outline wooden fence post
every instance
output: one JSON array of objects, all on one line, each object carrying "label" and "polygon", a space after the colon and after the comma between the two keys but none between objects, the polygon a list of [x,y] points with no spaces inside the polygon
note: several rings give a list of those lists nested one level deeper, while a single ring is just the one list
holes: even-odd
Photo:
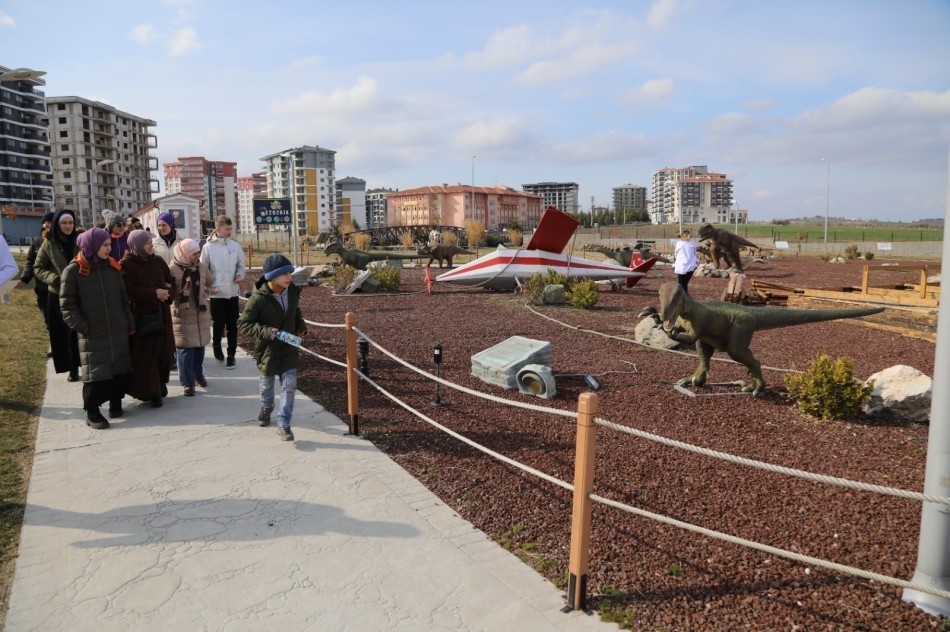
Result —
[{"label": "wooden fence post", "polygon": [[359,436],[359,412],[358,389],[359,376],[356,372],[357,364],[357,337],[354,328],[357,319],[355,313],[347,312],[345,316],[345,332],[347,387],[349,422],[349,434]]},{"label": "wooden fence post", "polygon": [[596,442],[596,428],[593,420],[599,409],[599,396],[594,393],[582,393],[579,398],[578,408],[573,505],[569,564],[568,599],[567,610],[585,610],[589,559],[592,503],[589,496],[593,488]]}]

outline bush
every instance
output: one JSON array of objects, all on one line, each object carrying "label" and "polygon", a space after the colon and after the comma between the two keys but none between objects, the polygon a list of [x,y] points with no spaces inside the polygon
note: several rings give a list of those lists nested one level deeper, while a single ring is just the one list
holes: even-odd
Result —
[{"label": "bush", "polygon": [[347,265],[341,265],[330,279],[328,282],[334,293],[336,293],[344,290],[356,279],[356,269]]},{"label": "bush", "polygon": [[458,239],[457,235],[452,232],[444,232],[441,236],[441,243],[445,245],[457,245]]},{"label": "bush", "polygon": [[846,247],[844,251],[844,255],[847,260],[853,260],[858,258],[859,254],[859,250],[857,245],[851,245]]},{"label": "bush", "polygon": [[523,290],[527,303],[535,305],[540,304],[545,287],[558,284],[567,285],[568,280],[566,276],[560,274],[553,270],[549,270],[545,275],[539,272],[532,274],[523,286]]},{"label": "bush", "polygon": [[874,257],[874,252],[869,251],[864,253],[864,258],[869,261],[873,259]]},{"label": "bush", "polygon": [[822,350],[804,374],[786,376],[785,383],[791,396],[795,399],[801,411],[824,419],[850,419],[856,417],[870,397],[873,390],[873,381],[865,385],[855,380],[853,376],[853,362],[846,358],[840,357],[834,360]]},{"label": "bush", "polygon": [[371,274],[371,277],[379,282],[381,289],[388,291],[399,291],[401,280],[401,274],[400,269],[393,267],[387,266],[375,269]]},{"label": "bush", "polygon": [[568,292],[568,299],[573,307],[586,310],[592,308],[599,301],[599,291],[595,282],[591,280],[585,280],[571,285]]},{"label": "bush", "polygon": [[508,228],[507,230],[508,242],[513,246],[521,246],[523,242],[523,236],[520,230],[513,228]]},{"label": "bush", "polygon": [[472,248],[476,247],[482,243],[486,234],[485,226],[480,222],[475,220],[467,220],[465,223],[464,228],[467,238],[468,246]]},{"label": "bush", "polygon": [[406,249],[412,249],[414,245],[413,235],[407,232],[408,233],[403,233],[400,237],[400,241],[402,246]]},{"label": "bush", "polygon": [[353,235],[352,241],[354,248],[365,251],[369,251],[372,243],[372,238],[369,234],[363,233],[357,233]]}]

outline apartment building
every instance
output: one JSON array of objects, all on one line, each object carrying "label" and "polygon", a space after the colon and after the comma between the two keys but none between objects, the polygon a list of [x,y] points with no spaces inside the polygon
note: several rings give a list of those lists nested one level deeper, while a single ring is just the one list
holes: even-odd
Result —
[{"label": "apartment building", "polygon": [[575,183],[542,182],[533,184],[522,184],[522,192],[543,196],[545,206],[552,206],[566,213],[576,214],[579,210],[579,186]]},{"label": "apartment building", "polygon": [[253,200],[267,197],[266,176],[264,172],[257,172],[249,176],[237,177],[236,183],[238,202],[238,233],[254,233],[259,229],[255,226],[253,211]]},{"label": "apartment building", "polygon": [[164,172],[165,194],[180,193],[199,200],[201,204],[202,221],[212,221],[217,215],[225,215],[236,221],[238,221],[237,162],[211,161],[203,157],[179,157],[177,161],[164,164]]},{"label": "apartment building", "polygon": [[316,235],[322,232],[327,232],[336,221],[335,151],[317,146],[301,146],[265,156],[261,158],[265,165],[265,173],[267,184],[267,198],[288,198],[293,199],[298,235]]},{"label": "apartment building", "polygon": [[653,205],[651,213],[651,221],[656,224],[665,223],[701,224],[706,223],[726,223],[736,215],[730,210],[732,206],[732,180],[728,179],[725,174],[710,172],[705,164],[677,169],[665,168],[653,173]]},{"label": "apartment building", "polygon": [[336,180],[336,202],[338,223],[349,222],[364,230],[367,226],[367,220],[365,180],[353,177],[346,177]]},{"label": "apartment building", "polygon": [[645,211],[647,207],[647,188],[642,186],[628,183],[627,184],[612,188],[613,196],[613,208],[619,212]]},{"label": "apartment building", "polygon": [[544,204],[543,196],[523,192],[501,185],[490,187],[473,187],[469,185],[444,185],[438,186],[426,186],[387,194],[388,214],[388,226],[432,224],[463,227],[467,219],[473,218],[489,230],[503,230],[515,221],[526,231],[534,230],[540,220]]},{"label": "apartment building", "polygon": [[128,216],[151,201],[152,195],[159,191],[159,181],[153,172],[158,172],[158,159],[152,152],[157,146],[157,136],[150,130],[157,125],[155,121],[125,112],[103,103],[75,96],[47,98],[52,172],[55,198],[60,206],[75,209],[79,225],[87,227],[102,223],[101,210],[113,210]]},{"label": "apartment building", "polygon": [[367,229],[379,228],[388,226],[388,208],[387,195],[398,191],[398,189],[382,188],[375,188],[366,192]]},{"label": "apartment building", "polygon": [[47,106],[45,93],[37,88],[45,85],[45,72],[22,68],[14,70],[0,65],[0,211],[0,228],[10,243],[26,243],[39,234],[42,215],[53,207],[53,192],[48,134],[48,125],[46,120]]}]

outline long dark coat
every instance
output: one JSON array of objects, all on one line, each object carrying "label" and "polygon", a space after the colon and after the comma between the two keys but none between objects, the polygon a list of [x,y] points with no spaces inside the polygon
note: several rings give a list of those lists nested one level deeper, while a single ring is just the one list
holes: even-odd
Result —
[{"label": "long dark coat", "polygon": [[258,367],[262,375],[279,375],[286,371],[297,367],[299,360],[299,350],[295,347],[278,340],[270,340],[270,330],[274,328],[291,333],[306,332],[306,324],[299,308],[300,288],[292,284],[288,288],[288,308],[286,312],[274,297],[263,276],[256,282],[256,288],[246,305],[239,319],[238,329],[255,340],[255,355]]},{"label": "long dark coat", "polygon": [[[177,296],[177,288],[167,265],[162,258],[152,255],[144,259],[135,256],[130,250],[126,252],[120,264],[130,303],[133,316],[162,312],[165,327],[163,331],[145,335],[134,335],[131,339],[131,352],[133,367],[133,375],[126,394],[143,401],[162,396],[169,380],[172,356],[175,351],[170,305]],[[161,287],[169,290],[169,300],[159,302],[155,291]]]},{"label": "long dark coat", "polygon": [[129,341],[129,333],[134,329],[133,318],[125,285],[118,265],[113,259],[93,267],[80,254],[63,271],[60,297],[60,301],[64,322],[74,331],[78,333],[80,358],[84,382],[95,382],[109,379],[133,371]]},{"label": "long dark coat", "polygon": [[76,230],[70,238],[66,239],[58,229],[58,223],[65,211],[60,209],[56,214],[49,229],[43,231],[44,240],[38,250],[33,270],[36,278],[48,286],[47,303],[47,325],[55,373],[61,373],[76,370],[79,366],[78,336],[63,321],[60,305],[59,294],[62,272],[78,252],[75,237],[82,231]]}]

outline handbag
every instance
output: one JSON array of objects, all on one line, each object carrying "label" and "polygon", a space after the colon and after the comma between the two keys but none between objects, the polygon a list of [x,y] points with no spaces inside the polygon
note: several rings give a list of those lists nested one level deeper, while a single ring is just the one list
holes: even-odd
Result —
[{"label": "handbag", "polygon": [[138,315],[135,316],[135,326],[136,330],[135,335],[146,335],[164,331],[165,325],[161,311],[155,313]]}]

